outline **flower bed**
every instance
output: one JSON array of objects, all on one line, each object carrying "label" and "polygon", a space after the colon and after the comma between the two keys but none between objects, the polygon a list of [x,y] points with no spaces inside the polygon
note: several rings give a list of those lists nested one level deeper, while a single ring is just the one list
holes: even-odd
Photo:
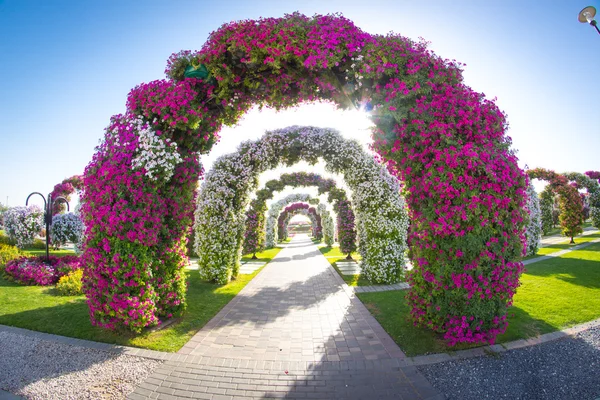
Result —
[{"label": "flower bed", "polygon": [[37,285],[41,286],[54,285],[63,276],[82,267],[80,258],[77,256],[68,256],[58,257],[50,256],[50,260],[48,264],[45,256],[39,256],[37,257],[21,257],[8,262],[5,267],[4,271],[6,276],[13,281],[26,285]]}]

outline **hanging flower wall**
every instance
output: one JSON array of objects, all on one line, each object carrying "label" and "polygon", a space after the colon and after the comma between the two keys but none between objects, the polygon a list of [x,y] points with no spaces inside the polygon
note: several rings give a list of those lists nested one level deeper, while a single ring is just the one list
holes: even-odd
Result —
[{"label": "hanging flower wall", "polygon": [[331,215],[324,204],[320,203],[317,207],[317,212],[321,219],[323,230],[323,239],[325,243],[330,248],[334,243],[335,232],[335,228],[333,219]]},{"label": "hanging flower wall", "polygon": [[569,183],[570,180],[565,176],[549,170],[538,168],[526,171],[530,178],[543,180],[548,182],[550,189],[559,195],[559,201],[560,213],[559,218],[563,234],[571,238],[571,242],[575,236],[582,233],[583,215],[583,204],[577,188]]},{"label": "hanging flower wall", "polygon": [[[65,198],[69,203],[71,200],[71,196],[75,191],[80,192],[83,188],[83,177],[80,175],[76,175],[65,179],[60,183],[54,186],[53,190],[50,194],[51,198],[55,200],[58,196]],[[63,213],[66,209],[66,205],[62,202],[55,202],[53,205],[53,209],[52,211],[53,215]]]},{"label": "hanging flower wall", "polygon": [[278,240],[286,240],[288,237],[288,225],[291,218],[295,215],[301,214],[307,216],[311,221],[311,228],[313,239],[322,240],[322,232],[321,219],[314,207],[310,207],[308,204],[302,203],[295,203],[286,207],[281,213],[278,218]]},{"label": "hanging flower wall", "polygon": [[588,171],[584,174],[573,172],[562,174],[565,176],[571,181],[576,183],[581,187],[586,189],[589,195],[590,216],[592,221],[593,226],[600,229],[600,186],[599,181],[600,177],[600,173],[594,173],[594,171]]}]

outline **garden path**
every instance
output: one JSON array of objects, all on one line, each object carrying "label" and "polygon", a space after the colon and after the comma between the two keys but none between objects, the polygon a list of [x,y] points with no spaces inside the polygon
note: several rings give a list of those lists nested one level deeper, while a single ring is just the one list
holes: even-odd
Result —
[{"label": "garden path", "polygon": [[312,241],[305,235],[297,235],[245,288],[178,352],[185,357],[185,362],[167,362],[129,397],[137,399],[160,394],[176,397],[217,398],[222,395],[238,398],[263,398],[268,397],[291,398],[376,398],[439,399],[443,398],[416,369],[405,364],[405,355],[333,269]]},{"label": "garden path", "polygon": [[[563,235],[553,235],[542,238],[540,247],[545,247],[554,245],[564,243],[570,239]],[[580,236],[585,236],[598,233],[598,229],[595,227],[586,227]],[[575,237],[575,241],[577,242],[577,237]]]}]

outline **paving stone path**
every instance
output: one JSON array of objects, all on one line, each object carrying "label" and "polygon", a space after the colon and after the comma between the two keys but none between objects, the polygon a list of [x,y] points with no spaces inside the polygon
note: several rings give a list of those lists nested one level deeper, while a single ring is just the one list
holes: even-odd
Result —
[{"label": "paving stone path", "polygon": [[367,398],[444,399],[416,369],[407,362],[405,355],[369,312],[352,291],[345,290],[343,281],[306,235],[296,235],[291,242],[226,306],[179,351],[182,361],[168,361],[134,392],[130,395],[131,399],[153,398],[164,399],[205,398],[213,399],[242,398]]}]

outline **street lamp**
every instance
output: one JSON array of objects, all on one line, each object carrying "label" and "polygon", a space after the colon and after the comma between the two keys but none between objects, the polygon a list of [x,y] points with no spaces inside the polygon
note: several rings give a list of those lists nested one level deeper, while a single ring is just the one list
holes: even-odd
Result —
[{"label": "street lamp", "polygon": [[579,22],[584,23],[588,23],[594,27],[599,34],[600,34],[600,30],[597,25],[597,21],[593,19],[595,17],[596,13],[596,8],[592,6],[588,6],[581,10],[578,16],[578,18]]},{"label": "street lamp", "polygon": [[33,192],[27,197],[26,202],[27,207],[30,197],[36,194],[42,197],[44,204],[44,220],[46,228],[46,259],[49,264],[50,260],[49,255],[50,230],[50,226],[52,223],[52,215],[53,205],[62,201],[67,204],[67,209],[69,212],[69,204],[67,200],[63,197],[59,196],[53,199],[51,194],[48,194],[47,199],[39,192]]}]

